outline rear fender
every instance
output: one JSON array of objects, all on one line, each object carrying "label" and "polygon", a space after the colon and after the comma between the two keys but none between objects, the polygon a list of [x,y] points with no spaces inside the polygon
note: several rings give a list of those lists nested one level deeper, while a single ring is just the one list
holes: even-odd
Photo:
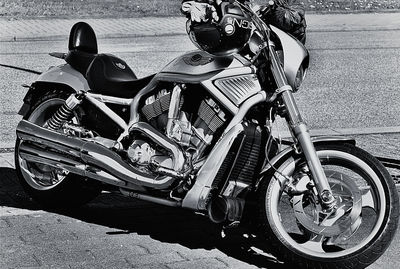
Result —
[{"label": "rear fender", "polygon": [[81,91],[86,92],[90,90],[89,86],[85,77],[80,73],[74,69],[68,64],[57,66],[51,68],[47,71],[41,74],[35,82],[47,82],[54,83],[63,84],[68,86],[77,92]]},{"label": "rear fender", "polygon": [[86,92],[90,89],[87,82],[83,75],[74,69],[68,64],[64,64],[64,65],[53,67],[47,71],[41,74],[35,82],[30,86],[28,91],[23,99],[24,103],[17,114],[24,116],[30,111],[31,107],[36,99],[43,95],[47,91],[56,89],[61,90],[72,93],[82,91]]},{"label": "rear fender", "polygon": [[[290,158],[295,156],[296,153],[293,147],[288,147],[282,151],[267,163],[262,169],[260,173],[260,176],[256,183],[256,189],[257,189],[262,178],[266,175],[273,175],[278,167]],[[352,138],[341,136],[322,136],[320,137],[312,137],[312,141],[314,146],[321,145],[341,143],[345,143],[355,145],[356,141]]]}]

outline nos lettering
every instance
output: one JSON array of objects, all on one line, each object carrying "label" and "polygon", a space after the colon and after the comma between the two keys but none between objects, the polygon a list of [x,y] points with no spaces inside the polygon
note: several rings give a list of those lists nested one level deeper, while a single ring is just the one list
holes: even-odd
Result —
[{"label": "nos lettering", "polygon": [[248,29],[252,29],[252,25],[251,22],[246,21],[242,20],[237,20],[239,19],[234,18],[234,24],[238,24],[236,25],[239,26],[241,28]]}]

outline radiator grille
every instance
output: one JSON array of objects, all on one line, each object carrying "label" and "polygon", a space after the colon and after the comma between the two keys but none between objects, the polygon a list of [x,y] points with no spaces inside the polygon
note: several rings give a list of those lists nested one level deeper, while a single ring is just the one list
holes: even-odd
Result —
[{"label": "radiator grille", "polygon": [[247,99],[261,90],[261,87],[258,80],[256,75],[252,74],[253,75],[249,75],[233,77],[216,80],[215,83],[216,87],[220,89],[224,95],[228,97],[237,107]]},{"label": "radiator grille", "polygon": [[222,191],[222,185],[230,181],[240,182],[251,185],[254,180],[254,175],[258,172],[263,159],[263,152],[262,150],[264,145],[261,131],[258,130],[256,125],[250,124],[241,135],[237,137],[228,153],[215,178],[212,185],[212,188]]}]

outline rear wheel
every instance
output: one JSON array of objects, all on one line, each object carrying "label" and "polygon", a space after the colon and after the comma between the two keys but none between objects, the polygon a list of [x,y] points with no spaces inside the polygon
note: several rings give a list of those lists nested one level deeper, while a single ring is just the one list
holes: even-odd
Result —
[{"label": "rear wheel", "polygon": [[[46,207],[55,208],[63,208],[74,207],[82,205],[96,197],[101,191],[100,184],[78,175],[69,173],[63,170],[46,165],[29,162],[22,159],[19,155],[19,148],[21,141],[17,138],[15,149],[15,160],[16,172],[20,182],[25,191],[35,200]],[[55,90],[46,92],[39,98],[35,100],[30,110],[24,118],[25,119],[38,125],[43,126],[48,119],[62,106],[71,93]],[[72,120],[75,124],[80,122],[76,114]]]},{"label": "rear wheel", "polygon": [[[388,247],[397,229],[399,213],[399,203],[397,191],[388,172],[378,160],[366,152],[352,145],[330,145],[315,147],[337,202],[337,210],[330,212],[322,208],[311,187],[313,183],[304,160],[291,158],[284,163],[274,177],[263,179],[258,192],[258,200],[259,208],[258,212],[259,228],[262,237],[280,259],[294,263],[302,268],[365,268],[379,258]],[[291,179],[298,189],[309,190],[300,195],[290,195],[282,190],[280,181],[284,178],[282,174]]]}]

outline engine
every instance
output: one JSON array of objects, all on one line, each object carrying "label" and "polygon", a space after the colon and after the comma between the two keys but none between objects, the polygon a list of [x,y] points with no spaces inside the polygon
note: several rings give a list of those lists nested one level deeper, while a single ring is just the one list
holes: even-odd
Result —
[{"label": "engine", "polygon": [[[227,120],[226,114],[216,102],[204,92],[199,92],[198,88],[194,89],[182,84],[175,86],[171,85],[156,90],[154,94],[145,98],[140,110],[145,119],[149,123],[156,129],[181,146],[182,150],[194,161],[202,157],[212,143],[216,134],[221,128]],[[172,160],[164,153],[149,143],[141,140],[134,140],[128,150],[128,155],[132,163],[143,165],[155,164],[163,167],[170,168],[172,164]]]}]

